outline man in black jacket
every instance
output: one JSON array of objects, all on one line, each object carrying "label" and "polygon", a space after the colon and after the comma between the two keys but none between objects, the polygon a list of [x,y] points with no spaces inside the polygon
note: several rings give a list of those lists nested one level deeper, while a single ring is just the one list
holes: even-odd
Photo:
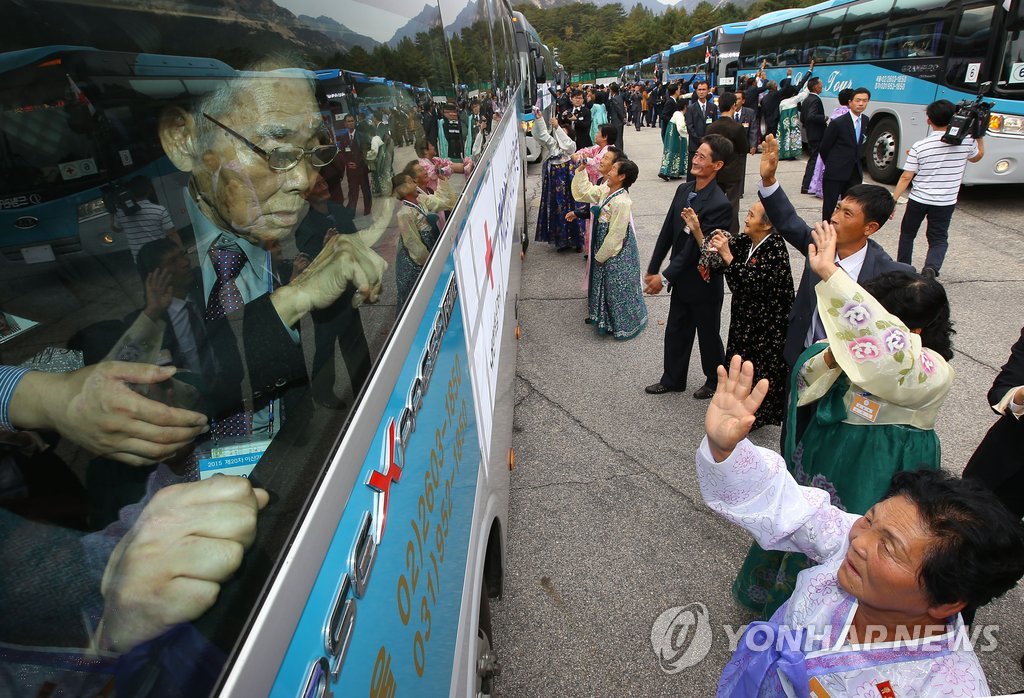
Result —
[{"label": "man in black jacket", "polygon": [[[692,209],[697,215],[703,235],[710,235],[714,230],[728,228],[732,212],[729,201],[716,182],[717,175],[733,156],[731,143],[722,136],[712,135],[704,138],[691,163],[695,180],[679,186],[665,219],[644,279],[646,293],[657,294],[666,284],[671,294],[669,313],[665,333],[663,374],[659,382],[645,387],[646,393],[655,394],[685,390],[690,356],[696,333],[699,343],[702,369],[706,379],[704,385],[693,394],[696,399],[712,398],[717,382],[717,367],[724,362],[724,350],[720,334],[721,311],[724,297],[724,284],[721,274],[712,274],[706,281],[699,268],[701,245],[682,220],[684,210]],[[669,265],[659,272],[663,259],[671,251]]]},{"label": "man in black jacket", "polygon": [[[912,267],[894,261],[879,244],[869,239],[888,220],[895,206],[889,191],[879,185],[862,185],[850,191],[830,218],[839,236],[837,251],[838,263],[851,278],[861,283],[889,271],[913,271]],[[766,137],[760,166],[761,182],[759,194],[767,215],[776,229],[795,249],[806,257],[808,245],[812,242],[811,227],[799,217],[775,177],[778,161],[778,143],[776,139]],[[825,335],[817,315],[814,288],[819,279],[806,265],[791,312],[784,353],[788,365],[792,368],[803,349]]]},{"label": "man in black jacket", "polygon": [[809,155],[801,185],[801,194],[808,193],[816,164],[819,148],[826,126],[826,120],[822,102],[819,96],[823,87],[820,78],[812,77],[807,84],[809,93],[801,104],[800,115],[803,134],[808,146]]},{"label": "man in black jacket", "polygon": [[677,82],[673,82],[660,88],[666,95],[663,103],[660,108],[661,132],[662,141],[664,142],[666,131],[670,120],[675,112],[680,108],[678,100],[678,94],[679,86]]},{"label": "man in black jacket", "polygon": [[731,162],[720,171],[717,177],[717,182],[729,200],[732,207],[732,220],[728,229],[730,233],[739,234],[739,209],[740,199],[744,191],[744,184],[748,139],[747,129],[735,119],[736,103],[735,93],[727,92],[721,96],[719,105],[722,111],[722,117],[707,127],[707,135],[718,134],[727,138],[733,146],[734,155]]},{"label": "man in black jacket", "polygon": [[[715,121],[719,115],[718,109],[709,96],[709,85],[707,81],[701,80],[694,85],[694,94],[684,116],[688,140],[689,161],[692,162],[694,155],[701,144],[701,139],[706,135],[707,127]],[[687,181],[693,181],[694,175],[691,169],[687,176]]]},{"label": "man in black jacket", "polygon": [[609,98],[607,104],[608,119],[610,124],[616,127],[617,133],[614,145],[623,151],[623,134],[626,117],[626,111],[623,97],[617,83],[612,83],[609,87]]},{"label": "man in black jacket", "polygon": [[590,107],[584,104],[584,95],[582,90],[578,89],[574,89],[571,96],[572,107],[570,113],[573,124],[576,145],[577,149],[592,146],[593,144],[590,136],[590,132],[592,121],[592,117]]},{"label": "man in black jacket", "polygon": [[963,473],[963,478],[978,481],[994,491],[999,499],[1018,517],[1024,517],[1024,422],[1021,417],[1024,413],[1024,328],[1020,337],[1012,347],[1010,357],[997,376],[987,396],[987,402],[1000,417],[991,428],[969,461]]},{"label": "man in black jacket", "polygon": [[869,127],[869,118],[863,114],[870,99],[870,91],[862,87],[856,89],[849,103],[850,112],[834,119],[826,128],[819,147],[819,152],[824,163],[822,219],[827,220],[831,217],[837,203],[846,193],[849,188],[863,181],[861,156]]}]

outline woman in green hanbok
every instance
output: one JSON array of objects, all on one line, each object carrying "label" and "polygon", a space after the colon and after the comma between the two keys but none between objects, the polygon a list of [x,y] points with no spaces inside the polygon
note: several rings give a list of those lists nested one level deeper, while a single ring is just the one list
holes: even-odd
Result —
[{"label": "woman in green hanbok", "polygon": [[779,128],[779,160],[795,160],[802,154],[802,142],[799,112],[799,106],[809,93],[806,88],[798,93],[795,86],[788,85],[782,89],[781,94]]},{"label": "woman in green hanbok", "polygon": [[584,158],[573,158],[577,166],[572,183],[572,195],[578,201],[598,205],[592,206],[593,234],[591,244],[594,258],[589,270],[588,315],[585,322],[596,327],[599,334],[611,334],[615,339],[625,340],[637,336],[646,326],[648,314],[642,291],[640,258],[631,216],[631,200],[626,189],[636,181],[638,169],[635,163],[626,159],[620,159],[608,169],[603,185],[594,185],[590,183]]},{"label": "woman in green hanbok", "polygon": [[[939,441],[934,431],[935,420],[952,384],[954,373],[946,361],[952,357],[950,309],[945,291],[938,282],[907,271],[886,272],[860,286],[835,264],[835,235],[830,224],[823,223],[808,258],[811,269],[822,279],[815,288],[818,314],[828,339],[810,346],[797,361],[792,380],[784,453],[788,468],[800,484],[829,491],[833,505],[851,513],[863,514],[883,497],[895,472],[940,467]],[[797,573],[814,564],[798,553],[767,552],[753,545],[732,587],[736,600],[767,618],[792,594]],[[813,406],[814,415],[798,442],[795,433],[797,406]]]},{"label": "woman in green hanbok", "polygon": [[659,176],[662,180],[678,179],[686,176],[688,169],[687,165],[688,149],[687,133],[684,120],[685,106],[675,112],[666,128],[663,146],[663,156]]}]

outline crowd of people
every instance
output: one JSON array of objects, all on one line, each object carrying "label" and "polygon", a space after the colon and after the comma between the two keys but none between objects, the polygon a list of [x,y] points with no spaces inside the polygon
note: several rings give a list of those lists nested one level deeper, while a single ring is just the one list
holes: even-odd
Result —
[{"label": "crowd of people", "polygon": [[[887,683],[895,695],[934,695],[954,686],[965,695],[988,695],[984,675],[970,647],[946,650],[947,665],[939,669],[924,650],[942,649],[972,621],[977,608],[1014,587],[1024,573],[1024,534],[1019,443],[1024,402],[1024,333],[987,399],[1000,417],[959,479],[942,472],[935,422],[954,382],[950,299],[937,279],[948,247],[947,233],[965,167],[984,156],[983,138],[948,144],[941,139],[953,115],[953,104],[940,99],[926,108],[931,134],[911,146],[905,172],[894,190],[863,182],[862,157],[870,125],[868,88],[841,91],[838,108],[826,118],[813,65],[798,80],[767,81],[763,71],[740,78],[741,90],[713,92],[705,80],[608,89],[609,95],[627,94],[626,124],[661,128],[663,154],[658,178],[679,183],[641,281],[648,296],[670,289],[662,377],[645,389],[654,396],[685,389],[691,352],[696,337],[704,381],[692,397],[712,400],[697,464],[702,492],[712,508],[751,532],[756,538],[732,585],[733,597],[761,618],[746,633],[796,629],[809,639],[795,653],[741,645],[720,680],[719,695],[852,695],[869,675]],[[627,189],[638,175],[607,133],[600,146],[608,161],[587,173],[588,144],[572,127],[590,123],[589,92],[603,115],[608,100],[599,89],[569,91],[565,117],[552,120],[558,149],[545,166],[545,199],[537,237],[590,255],[588,321],[619,338],[629,338],[647,312],[638,309],[635,232],[626,218]],[[805,223],[775,177],[779,163],[807,155],[800,194],[822,198],[822,216]],[[871,237],[894,216],[898,201],[909,192],[896,261]],[[748,156],[760,153],[758,200],[738,224]],[[745,435],[768,424],[781,425],[780,455],[750,445]],[[595,235],[559,238],[597,201]],[[926,217],[929,250],[919,273],[911,264],[914,238]],[[726,346],[720,328],[725,284],[733,291]],[[804,273],[795,289],[787,245],[805,257]],[[829,637],[814,637],[827,623],[841,617]]]},{"label": "crowd of people", "polygon": [[[796,85],[747,75],[743,89],[716,95],[707,81],[570,90],[556,96],[557,114],[547,124],[537,109],[532,133],[547,148],[536,239],[585,256],[586,322],[600,334],[628,341],[648,327],[646,296],[670,291],[660,380],[644,388],[652,396],[685,390],[694,339],[698,342],[703,381],[692,397],[711,401],[697,461],[701,489],[710,506],[757,538],[732,585],[735,598],[765,619],[747,631],[784,626],[805,630],[814,642],[797,654],[755,654],[744,644],[723,673],[720,695],[810,695],[849,695],[867,672],[885,678],[897,695],[928,695],[957,681],[964,695],[985,695],[985,678],[971,649],[948,650],[942,667],[919,655],[962,629],[977,608],[1012,588],[1024,573],[1024,492],[1019,443],[1024,405],[1024,332],[987,398],[1000,417],[959,480],[942,474],[935,422],[953,384],[951,304],[938,277],[947,249],[947,233],[963,169],[985,152],[981,139],[951,146],[937,138],[952,118],[952,105],[940,99],[926,110],[933,134],[913,145],[897,191],[862,182],[861,156],[869,124],[867,88],[850,90],[826,120],[812,66]],[[161,116],[159,141],[171,163],[187,174],[191,249],[141,180],[112,221],[126,235],[145,295],[142,307],[81,343],[84,366],[63,373],[0,366],[0,425],[10,459],[39,445],[30,434],[51,431],[113,462],[153,468],[138,499],[114,501],[108,525],[84,535],[0,509],[6,541],[39,526],[33,546],[7,546],[4,563],[25,573],[18,583],[0,586],[7,614],[0,629],[40,627],[39,644],[72,641],[94,653],[129,654],[208,611],[239,566],[270,496],[247,478],[202,478],[201,455],[221,440],[259,457],[282,430],[303,428],[309,399],[335,409],[335,345],[341,353],[355,392],[369,376],[370,353],[359,309],[384,294],[383,240],[393,245],[395,307],[404,306],[459,196],[451,178],[469,176],[503,106],[491,98],[344,114],[333,136],[325,128],[310,76],[265,66]],[[641,175],[622,142],[628,125],[662,129],[661,180],[679,181],[646,266],[641,259],[629,190]],[[806,141],[809,156],[800,193],[823,197],[822,217],[803,222],[775,177],[780,160],[800,157]],[[910,191],[896,262],[871,237],[894,216],[897,198]],[[757,201],[739,223],[747,158],[761,152]],[[752,446],[744,437],[765,425],[781,425],[781,456]],[[929,252],[920,274],[910,266],[914,237],[926,217]],[[308,372],[298,325],[307,315],[314,326],[312,372]],[[268,151],[245,136],[272,128],[288,135]],[[795,289],[787,244],[806,258],[801,282]],[[733,292],[726,344],[720,326],[726,283]],[[820,637],[814,630],[837,616],[845,637]],[[39,611],[39,592],[60,573],[62,585],[46,594],[53,606]],[[860,645],[878,627],[887,654]],[[409,147],[414,151],[404,166],[394,160]]]}]

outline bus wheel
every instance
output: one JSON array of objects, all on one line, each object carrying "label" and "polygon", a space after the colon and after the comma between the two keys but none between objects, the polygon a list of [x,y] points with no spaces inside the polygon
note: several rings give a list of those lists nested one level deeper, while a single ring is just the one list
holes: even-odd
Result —
[{"label": "bus wheel", "polygon": [[891,184],[896,182],[898,178],[897,161],[898,163],[899,135],[896,123],[892,118],[882,118],[872,124],[867,141],[868,148],[867,169],[872,178],[878,182],[885,184]]},{"label": "bus wheel", "polygon": [[493,678],[501,673],[501,668],[496,654],[492,648],[491,640],[492,636],[492,630],[489,599],[487,593],[486,584],[481,584],[480,607],[478,626],[477,659],[477,698],[488,698],[492,695]]}]

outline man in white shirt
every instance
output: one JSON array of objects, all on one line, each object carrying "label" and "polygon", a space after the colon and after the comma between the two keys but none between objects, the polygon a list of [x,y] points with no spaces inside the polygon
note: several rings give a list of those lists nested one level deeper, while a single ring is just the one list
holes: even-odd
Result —
[{"label": "man in white shirt", "polygon": [[907,208],[902,221],[897,260],[911,265],[914,241],[923,220],[927,217],[926,235],[929,247],[921,274],[931,277],[938,276],[948,248],[948,230],[967,163],[980,161],[984,156],[983,137],[976,141],[968,135],[960,144],[945,143],[941,140],[955,112],[955,107],[950,101],[942,99],[932,103],[926,108],[927,122],[933,131],[927,137],[915,143],[909,150],[903,173],[893,194],[895,201],[911,186]]}]

